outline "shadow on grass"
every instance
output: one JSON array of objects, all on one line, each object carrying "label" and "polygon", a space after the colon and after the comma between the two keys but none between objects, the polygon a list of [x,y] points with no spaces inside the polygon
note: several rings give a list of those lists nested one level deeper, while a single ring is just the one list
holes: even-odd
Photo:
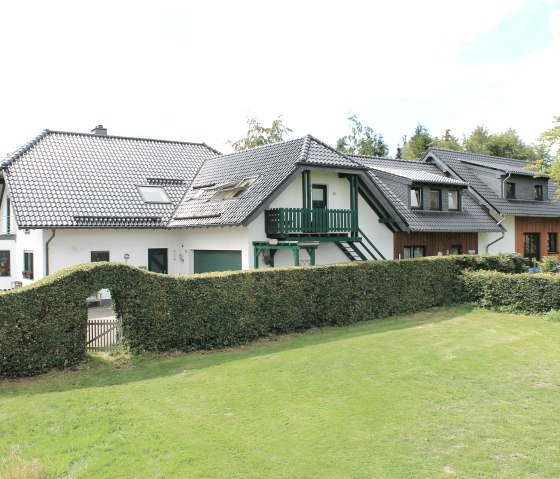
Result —
[{"label": "shadow on grass", "polygon": [[218,366],[222,364],[311,346],[339,341],[357,337],[387,333],[450,320],[463,316],[474,309],[473,305],[461,305],[448,308],[437,308],[404,316],[396,316],[357,323],[347,326],[317,328],[287,335],[267,337],[244,345],[217,350],[186,353],[175,352],[156,354],[147,353],[137,356],[123,354],[114,356],[97,354],[91,355],[80,365],[61,371],[56,371],[35,377],[0,381],[0,397],[16,397],[21,395],[54,393],[80,389],[114,386],[175,375],[180,373]]}]

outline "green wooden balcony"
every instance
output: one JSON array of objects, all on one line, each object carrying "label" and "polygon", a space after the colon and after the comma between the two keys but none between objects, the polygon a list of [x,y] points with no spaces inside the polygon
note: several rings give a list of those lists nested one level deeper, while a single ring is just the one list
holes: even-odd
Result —
[{"label": "green wooden balcony", "polygon": [[358,216],[356,210],[344,209],[318,209],[296,208],[273,208],[265,211],[265,228],[267,236],[271,238],[312,237],[348,237],[357,236],[358,226]]}]

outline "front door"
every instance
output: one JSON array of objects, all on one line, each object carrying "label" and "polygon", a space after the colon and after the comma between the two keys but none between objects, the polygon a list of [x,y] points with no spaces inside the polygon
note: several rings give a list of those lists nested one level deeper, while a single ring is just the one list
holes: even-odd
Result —
[{"label": "front door", "polygon": [[524,233],[524,257],[531,259],[531,261],[534,257],[537,261],[540,260],[540,233]]},{"label": "front door", "polygon": [[148,270],[157,273],[168,274],[168,250],[164,248],[157,248],[155,249],[148,249]]},{"label": "front door", "polygon": [[314,185],[312,187],[312,208],[314,209],[311,220],[311,232],[323,234],[328,234],[329,228],[327,205],[327,185]]},{"label": "front door", "polygon": [[327,185],[317,185],[313,184],[312,187],[312,208],[317,209],[327,209]]}]

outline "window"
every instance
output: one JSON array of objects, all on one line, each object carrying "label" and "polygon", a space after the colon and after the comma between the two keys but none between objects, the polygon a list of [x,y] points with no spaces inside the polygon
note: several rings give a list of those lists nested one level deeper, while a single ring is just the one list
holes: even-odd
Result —
[{"label": "window", "polygon": [[164,188],[160,186],[137,186],[139,192],[144,202],[147,203],[165,204],[172,203]]},{"label": "window", "polygon": [[110,256],[109,251],[92,251],[91,254],[91,262],[111,261],[110,260]]},{"label": "window", "polygon": [[411,258],[415,258],[424,257],[425,255],[425,246],[406,246],[408,247],[404,247],[404,258],[406,259]]},{"label": "window", "polygon": [[24,251],[24,262],[23,260],[24,268],[22,275],[23,277],[29,279],[33,279],[34,275],[34,261],[33,259],[34,255],[32,251]]},{"label": "window", "polygon": [[437,189],[431,189],[430,192],[430,209],[433,210],[441,210],[441,190]]},{"label": "window", "polygon": [[448,193],[448,209],[451,210],[459,210],[460,208],[460,198],[459,191],[457,190],[449,190]]},{"label": "window", "polygon": [[10,251],[4,250],[5,251],[0,251],[0,276],[11,276],[10,261]]},{"label": "window", "polygon": [[505,198],[511,199],[515,199],[515,183],[511,182],[506,182],[505,185]]},{"label": "window", "polygon": [[541,185],[535,185],[534,190],[534,200],[541,201],[543,200],[543,186]]},{"label": "window", "polygon": [[449,254],[454,255],[461,255],[462,253],[462,245],[458,244],[454,244],[456,245],[451,245],[451,247],[449,251]]},{"label": "window", "polygon": [[229,181],[220,185],[216,186],[217,191],[211,199],[214,201],[219,201],[231,199],[239,196],[249,188],[249,186],[253,184],[257,177],[249,177],[241,180],[238,179]]},{"label": "window", "polygon": [[410,204],[411,208],[416,209],[422,209],[423,207],[422,194],[422,188],[416,187],[412,187],[410,191]]},{"label": "window", "polygon": [[557,236],[558,236],[556,232],[550,232],[548,233],[547,252],[550,253],[554,253],[558,252],[557,247]]}]

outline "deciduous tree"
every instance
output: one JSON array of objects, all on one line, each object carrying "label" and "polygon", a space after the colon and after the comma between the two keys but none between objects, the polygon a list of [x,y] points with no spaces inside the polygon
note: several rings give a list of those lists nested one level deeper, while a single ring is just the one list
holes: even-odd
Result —
[{"label": "deciduous tree", "polygon": [[280,142],[284,140],[284,136],[292,132],[291,129],[284,125],[282,118],[279,117],[273,121],[270,127],[263,126],[256,118],[247,119],[248,129],[246,137],[236,141],[227,141],[236,151],[244,150],[264,145]]},{"label": "deciduous tree", "polygon": [[376,133],[371,127],[362,125],[358,120],[355,114],[347,117],[351,124],[351,134],[338,138],[336,149],[343,153],[356,154],[380,157],[386,157],[389,152],[388,145],[384,142],[383,135]]}]

